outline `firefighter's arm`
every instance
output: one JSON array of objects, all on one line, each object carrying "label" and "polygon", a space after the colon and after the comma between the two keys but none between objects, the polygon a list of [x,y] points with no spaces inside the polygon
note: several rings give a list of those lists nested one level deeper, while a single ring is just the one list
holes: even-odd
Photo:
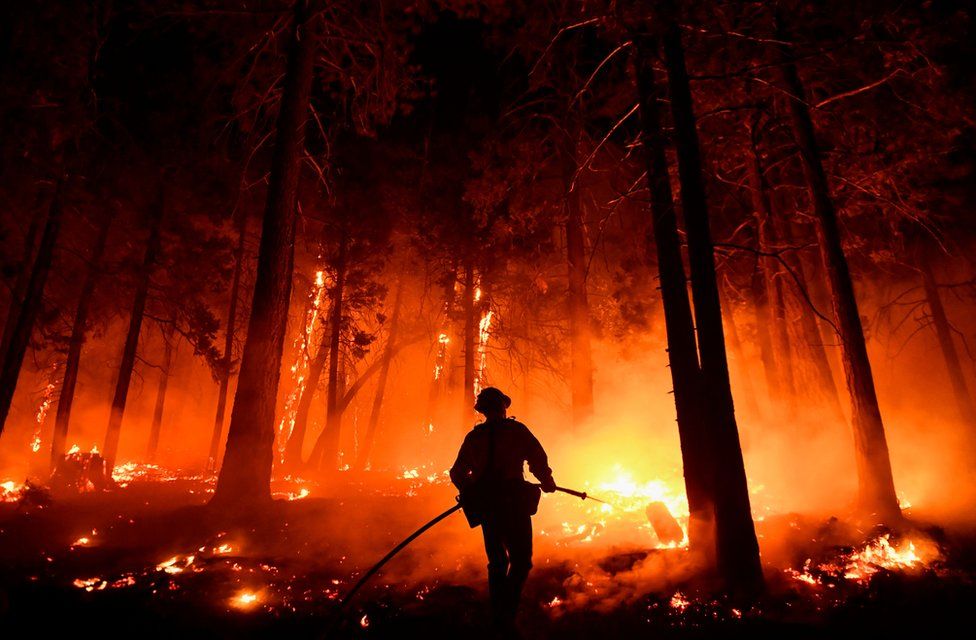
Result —
[{"label": "firefighter's arm", "polygon": [[470,436],[466,437],[459,450],[457,458],[449,473],[451,481],[459,490],[463,489],[473,480],[474,470],[473,458],[471,450]]},{"label": "firefighter's arm", "polygon": [[556,485],[553,479],[552,471],[548,464],[548,458],[546,453],[538,439],[525,427],[525,431],[527,446],[526,457],[529,467],[530,472],[539,480],[542,490],[548,493],[553,493],[556,489]]}]

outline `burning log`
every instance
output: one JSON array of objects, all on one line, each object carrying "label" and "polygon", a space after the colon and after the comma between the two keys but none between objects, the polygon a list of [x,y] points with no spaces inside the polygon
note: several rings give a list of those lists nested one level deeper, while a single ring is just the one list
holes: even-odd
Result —
[{"label": "burning log", "polygon": [[62,457],[56,466],[51,478],[51,489],[54,494],[73,494],[104,490],[110,488],[112,481],[107,468],[106,461],[96,448],[89,452],[82,452],[75,446],[70,451]]},{"label": "burning log", "polygon": [[655,501],[648,504],[645,511],[647,518],[659,540],[662,545],[677,544],[681,542],[684,536],[684,533],[680,525],[670,512],[665,504],[659,501]]}]

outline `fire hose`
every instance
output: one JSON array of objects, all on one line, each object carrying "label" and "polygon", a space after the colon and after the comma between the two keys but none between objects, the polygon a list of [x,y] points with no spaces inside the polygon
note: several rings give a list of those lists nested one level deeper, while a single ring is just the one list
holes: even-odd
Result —
[{"label": "fire hose", "polygon": [[[340,602],[339,612],[343,611],[355,595],[368,581],[374,575],[388,562],[413,541],[432,527],[462,508],[459,497],[458,503],[426,523],[397,545],[367,571],[347,593]],[[555,490],[584,500],[589,499],[606,505],[606,502],[590,496],[587,493],[557,486]]]}]

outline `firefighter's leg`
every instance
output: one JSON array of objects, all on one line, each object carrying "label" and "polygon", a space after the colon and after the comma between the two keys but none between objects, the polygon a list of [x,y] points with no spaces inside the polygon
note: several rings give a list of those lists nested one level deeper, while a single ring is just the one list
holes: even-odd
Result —
[{"label": "firefighter's leg", "polygon": [[502,622],[505,618],[509,600],[507,584],[507,577],[509,562],[505,547],[503,536],[503,528],[496,518],[486,518],[482,525],[482,529],[488,562],[488,582],[492,616],[495,623]]},{"label": "firefighter's leg", "polygon": [[523,514],[519,514],[511,517],[507,523],[505,540],[510,562],[507,585],[508,589],[507,613],[510,619],[514,620],[518,609],[524,584],[532,567],[532,533],[531,516]]}]

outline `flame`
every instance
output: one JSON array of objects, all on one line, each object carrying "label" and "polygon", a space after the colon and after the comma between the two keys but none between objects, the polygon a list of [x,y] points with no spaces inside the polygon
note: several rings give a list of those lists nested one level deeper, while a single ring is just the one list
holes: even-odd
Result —
[{"label": "flame", "polygon": [[438,349],[434,369],[434,380],[436,381],[440,379],[444,369],[444,364],[447,358],[448,348],[450,341],[450,339],[447,333],[441,332],[438,338]]},{"label": "flame", "polygon": [[365,613],[361,618],[359,622],[361,627],[365,629],[366,628],[368,628],[370,623],[367,615]]},{"label": "flame", "polygon": [[493,315],[493,311],[489,310],[484,314],[479,323],[479,330],[477,350],[478,356],[478,365],[475,377],[473,392],[476,397],[480,391],[486,379],[487,357],[487,348]]},{"label": "flame", "polygon": [[670,600],[670,607],[680,612],[684,612],[691,603],[687,597],[679,591],[674,594]]},{"label": "flame", "polygon": [[814,565],[811,559],[806,560],[801,571],[787,568],[786,573],[795,580],[816,587],[824,585],[824,578],[841,579],[863,584],[867,584],[875,574],[881,571],[916,571],[928,568],[943,557],[936,544],[926,538],[908,538],[892,541],[891,534],[885,534],[864,545],[861,549],[850,552],[834,561],[829,561]]},{"label": "flame", "polygon": [[22,492],[24,488],[24,484],[15,482],[16,481],[8,480],[0,483],[0,502],[16,502],[20,500]]},{"label": "flame", "polygon": [[41,444],[41,431],[54,400],[55,392],[60,383],[58,376],[58,371],[61,365],[61,361],[56,361],[51,368],[49,381],[44,390],[40,405],[35,413],[34,422],[34,429],[30,445],[32,453],[36,453],[40,450]]}]

